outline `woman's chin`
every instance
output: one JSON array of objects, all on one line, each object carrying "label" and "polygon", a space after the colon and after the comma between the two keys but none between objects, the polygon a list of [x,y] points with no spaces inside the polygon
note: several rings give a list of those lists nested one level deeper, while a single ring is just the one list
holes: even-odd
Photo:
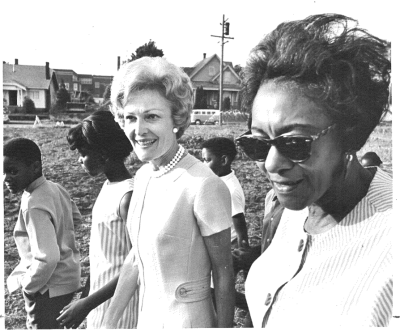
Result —
[{"label": "woman's chin", "polygon": [[304,198],[294,197],[288,197],[287,195],[283,195],[277,194],[278,199],[281,205],[285,208],[296,211],[301,210],[307,207],[308,206],[306,201]]}]

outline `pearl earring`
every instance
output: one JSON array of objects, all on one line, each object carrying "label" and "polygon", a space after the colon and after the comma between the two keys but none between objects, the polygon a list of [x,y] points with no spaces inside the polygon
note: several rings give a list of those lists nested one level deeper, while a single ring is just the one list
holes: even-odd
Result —
[{"label": "pearl earring", "polygon": [[173,133],[177,134],[176,133],[178,132],[178,128],[173,128]]}]

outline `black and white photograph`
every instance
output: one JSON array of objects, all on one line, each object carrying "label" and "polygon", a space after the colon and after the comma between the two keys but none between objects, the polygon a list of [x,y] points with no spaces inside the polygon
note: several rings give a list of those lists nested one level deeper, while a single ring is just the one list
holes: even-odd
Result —
[{"label": "black and white photograph", "polygon": [[392,0],[302,0],[270,1],[152,0],[76,1],[24,0],[0,2],[3,116],[2,132],[3,174],[1,242],[5,247],[0,256],[3,285],[0,289],[0,330],[48,329],[111,329],[266,328],[272,330],[363,330],[369,327],[400,328],[399,257],[398,193],[393,185],[397,140],[392,124],[397,118],[393,101],[392,44],[396,47],[396,3]]}]

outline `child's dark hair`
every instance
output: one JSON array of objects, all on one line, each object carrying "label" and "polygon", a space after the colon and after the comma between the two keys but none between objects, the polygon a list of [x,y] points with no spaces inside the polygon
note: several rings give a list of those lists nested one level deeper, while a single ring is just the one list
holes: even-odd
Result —
[{"label": "child's dark hair", "polygon": [[28,166],[32,165],[34,162],[39,161],[41,164],[41,152],[39,148],[36,143],[29,139],[25,138],[14,138],[5,143],[3,147],[3,156],[6,157],[14,158]]},{"label": "child's dark hair", "polygon": [[109,111],[99,110],[83,120],[80,124],[70,129],[67,138],[71,150],[86,148],[87,149],[97,151],[105,158],[118,161],[123,160],[128,157],[133,148],[129,140],[119,125],[115,120],[113,114]]},{"label": "child's dark hair", "polygon": [[382,163],[382,161],[378,155],[374,152],[368,152],[367,153],[366,152],[360,160],[367,159],[370,161],[370,166],[380,166]]},{"label": "child's dark hair", "polygon": [[227,155],[232,162],[236,156],[237,152],[236,147],[234,143],[231,139],[223,137],[214,137],[203,142],[201,147],[207,149],[214,154],[219,157],[223,155]]}]

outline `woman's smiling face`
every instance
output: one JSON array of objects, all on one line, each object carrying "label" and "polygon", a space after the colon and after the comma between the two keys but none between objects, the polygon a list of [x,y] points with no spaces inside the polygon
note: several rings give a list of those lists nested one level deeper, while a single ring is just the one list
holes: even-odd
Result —
[{"label": "woman's smiling face", "polygon": [[[343,154],[336,131],[332,130],[312,143],[311,157],[305,161],[300,163],[294,162],[282,155],[276,147],[272,146],[265,162],[265,168],[272,183],[273,188],[283,206],[293,210],[299,210],[319,201],[327,192],[334,182],[343,165]],[[313,101],[301,95],[297,88],[283,87],[274,83],[263,83],[260,88],[254,100],[252,111],[252,135],[273,139],[283,134],[288,135],[316,135],[333,123]]]},{"label": "woman's smiling face", "polygon": [[164,164],[163,159],[170,154],[173,149],[177,146],[176,136],[173,132],[174,125],[172,117],[172,111],[169,101],[156,90],[143,90],[132,93],[129,97],[128,103],[124,108],[124,120],[125,122],[124,129],[127,136],[131,141],[136,155],[141,161],[150,162],[150,161],[160,165]]}]

